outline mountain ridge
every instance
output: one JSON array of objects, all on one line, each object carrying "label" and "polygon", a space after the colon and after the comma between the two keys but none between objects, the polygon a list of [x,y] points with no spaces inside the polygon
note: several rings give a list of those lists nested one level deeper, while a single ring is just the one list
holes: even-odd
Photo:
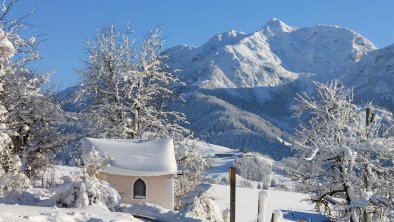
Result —
[{"label": "mountain ridge", "polygon": [[[273,18],[258,30],[251,33],[245,33],[232,30],[214,35],[203,44],[199,46],[180,45],[169,48],[164,53],[169,56],[167,63],[171,69],[178,70],[173,74],[187,85],[182,87],[182,92],[187,101],[183,104],[175,104],[170,107],[175,110],[186,113],[190,124],[186,126],[195,132],[196,136],[209,142],[233,148],[243,148],[257,151],[268,154],[275,159],[280,159],[292,153],[291,148],[284,146],[278,138],[283,138],[288,141],[293,141],[292,134],[299,121],[293,118],[291,108],[295,103],[294,97],[299,93],[305,91],[313,93],[313,81],[324,82],[334,78],[342,79],[348,86],[356,85],[355,92],[362,92],[364,85],[357,85],[357,75],[368,77],[379,66],[383,67],[381,71],[391,82],[392,61],[391,46],[387,49],[377,49],[375,45],[363,36],[349,29],[337,26],[327,25],[318,25],[310,27],[296,27],[290,26],[277,19]],[[381,54],[387,58],[381,63],[374,62]],[[364,66],[372,66],[365,71]],[[73,109],[73,105],[65,107]],[[394,100],[391,107],[394,109]],[[63,93],[63,98],[68,96]]]},{"label": "mountain ridge", "polygon": [[182,70],[178,76],[182,80],[199,88],[226,88],[270,86],[276,86],[293,81],[306,73],[323,76],[322,80],[328,79],[325,75],[331,76],[336,73],[342,73],[370,51],[377,48],[370,41],[361,35],[351,30],[337,26],[320,25],[303,28],[289,26],[277,19],[271,19],[258,31],[247,34],[232,30],[215,35],[199,47],[174,46],[166,50],[166,54],[170,55],[169,64],[175,69]]}]

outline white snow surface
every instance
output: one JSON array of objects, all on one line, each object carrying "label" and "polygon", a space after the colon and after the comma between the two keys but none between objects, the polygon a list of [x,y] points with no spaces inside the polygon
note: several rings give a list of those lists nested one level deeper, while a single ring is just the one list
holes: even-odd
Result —
[{"label": "white snow surface", "polygon": [[139,215],[155,219],[155,220],[163,222],[201,222],[201,220],[189,217],[185,215],[183,215],[176,211],[169,210],[158,205],[150,203],[140,203],[138,204],[122,204],[121,207],[120,211],[122,212],[126,212],[130,213],[134,215]]},{"label": "white snow surface", "polygon": [[[266,217],[266,221],[270,221],[272,213],[276,210],[280,210],[284,215],[284,219],[281,221],[296,221],[299,219],[303,219],[307,221],[310,219],[315,222],[327,221],[326,217],[314,211],[312,205],[303,200],[308,198],[308,195],[292,192],[272,190],[268,190],[269,196],[267,213]],[[258,196],[261,189],[254,189],[237,187],[236,192],[236,222],[249,222],[256,221],[258,210]],[[213,197],[221,209],[223,211],[229,207],[230,197],[230,187],[222,185],[212,184],[205,193],[205,195]],[[291,212],[295,212],[293,217]]]},{"label": "white snow surface", "polygon": [[136,222],[141,220],[135,218],[131,215],[126,213],[116,212],[111,212],[106,209],[98,207],[92,207],[92,206],[80,208],[68,208],[46,207],[32,206],[14,205],[0,204],[0,222],[25,222],[29,221],[38,222],[75,222],[94,221],[101,222],[105,221],[118,222],[124,222],[129,221]]},{"label": "white snow surface", "polygon": [[234,149],[229,148],[222,146],[217,145],[208,143],[204,141],[198,140],[187,140],[187,144],[191,144],[191,146],[195,146],[200,154],[205,157],[208,156],[214,156],[214,154],[221,153],[234,153]]},{"label": "white snow surface", "polygon": [[[286,176],[275,161],[268,157],[259,155],[258,157],[266,161],[272,166],[272,173],[271,178],[279,184],[284,185],[289,191],[274,190],[277,188],[268,189],[269,197],[266,221],[270,221],[272,213],[279,210],[284,216],[283,221],[296,221],[300,219],[307,221],[310,219],[315,222],[319,222],[328,221],[326,216],[322,215],[318,212],[314,211],[314,206],[303,200],[309,199],[308,195],[291,191],[296,186],[295,182]],[[228,179],[228,169],[233,166],[234,158],[241,155],[237,150],[232,150],[225,147],[197,141],[195,144],[198,151],[207,156],[212,156],[212,167],[208,169],[205,176],[208,181],[214,181],[219,182],[223,178]],[[261,189],[249,188],[242,187],[243,178],[237,174],[236,177],[236,222],[247,222],[256,221],[258,209],[258,196]],[[219,206],[221,211],[224,212],[229,209],[230,195],[230,188],[228,185],[210,184],[203,184],[201,187],[206,190],[203,195],[207,197],[212,197]],[[213,157],[216,154],[231,154],[232,152],[233,156],[223,157]],[[253,187],[256,187],[259,182],[252,181]]]},{"label": "white snow surface", "polygon": [[93,149],[93,148],[102,153],[109,156],[112,160],[110,161],[109,166],[103,169],[104,173],[128,176],[155,176],[173,174],[177,173],[176,159],[175,161],[174,147],[172,139],[139,140],[121,139],[108,139],[86,138],[82,140],[82,146],[84,155],[87,155],[89,151]]}]

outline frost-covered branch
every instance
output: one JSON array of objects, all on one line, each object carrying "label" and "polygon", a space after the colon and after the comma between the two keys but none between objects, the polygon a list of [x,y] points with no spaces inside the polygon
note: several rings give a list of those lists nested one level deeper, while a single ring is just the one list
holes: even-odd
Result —
[{"label": "frost-covered branch", "polygon": [[182,113],[169,111],[168,106],[173,98],[172,85],[177,81],[166,68],[164,61],[165,57],[161,53],[162,42],[159,37],[159,29],[152,30],[144,40],[141,49],[137,52],[134,45],[129,36],[130,32],[122,32],[112,26],[107,29],[99,31],[95,40],[89,41],[88,56],[85,68],[80,71],[81,79],[80,91],[77,99],[89,101],[89,105],[84,111],[87,115],[91,135],[114,138],[138,138],[161,137],[172,137],[178,141],[188,131],[180,125],[187,121]]},{"label": "frost-covered branch", "polygon": [[[335,218],[347,218],[351,221],[357,221],[355,215],[360,212],[375,213],[385,208],[393,206],[393,202],[387,194],[392,189],[393,179],[390,175],[394,158],[393,145],[393,138],[383,133],[381,129],[383,122],[391,127],[394,122],[386,112],[382,112],[368,105],[374,114],[372,121],[366,121],[365,111],[354,104],[351,90],[345,89],[339,81],[335,80],[324,84],[315,82],[316,89],[313,96],[305,93],[298,95],[297,100],[298,104],[294,107],[295,115],[299,117],[305,116],[309,119],[307,123],[301,124],[296,132],[298,140],[294,145],[299,152],[300,161],[296,170],[291,173],[293,177],[301,182],[304,192],[312,194],[312,200],[317,208],[324,206]],[[377,205],[370,197],[379,197],[380,201]]]}]

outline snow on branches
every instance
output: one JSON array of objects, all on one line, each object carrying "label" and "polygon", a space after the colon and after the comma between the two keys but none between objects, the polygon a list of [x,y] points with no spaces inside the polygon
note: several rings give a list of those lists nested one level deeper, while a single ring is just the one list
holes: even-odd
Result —
[{"label": "snow on branches", "polygon": [[[57,149],[69,141],[64,138],[69,136],[62,125],[66,120],[66,114],[52,101],[51,94],[44,90],[45,87],[48,82],[48,76],[32,71],[29,67],[30,62],[40,59],[36,47],[39,43],[34,36],[26,39],[19,35],[18,31],[24,27],[24,19],[30,15],[30,13],[24,17],[20,18],[10,18],[10,11],[12,7],[17,0],[10,0],[6,5],[3,1],[3,9],[0,14],[0,122],[0,133],[5,134],[1,137],[4,139],[6,134],[11,140],[11,144],[6,147],[0,147],[0,149],[8,151],[2,154],[6,160],[16,160],[15,166],[19,166],[17,171],[31,178],[41,167],[46,165]],[[5,168],[5,175],[9,171]],[[5,165],[2,161],[0,164]]]},{"label": "snow on branches", "polygon": [[12,64],[10,60],[14,53],[15,53],[15,49],[13,45],[9,40],[5,32],[0,29],[0,194],[4,191],[17,191],[26,188],[30,186],[30,182],[24,174],[20,172],[21,162],[19,156],[14,152],[11,137],[7,133],[8,126],[7,122],[9,114],[5,103],[3,98],[7,97],[8,93],[5,89],[6,79],[13,71]]},{"label": "snow on branches", "polygon": [[98,176],[104,168],[108,166],[111,159],[107,154],[103,154],[99,152],[94,148],[84,157],[84,165],[83,170],[84,168],[84,173],[92,177],[94,176]]},{"label": "snow on branches", "polygon": [[191,192],[195,190],[196,186],[200,184],[203,180],[203,175],[208,166],[206,160],[202,156],[196,149],[195,143],[190,144],[186,139],[183,142],[177,145],[176,151],[176,159],[178,167],[178,172],[181,172],[177,177],[175,181],[175,202],[176,208],[180,208],[182,204],[183,199]]},{"label": "snow on branches", "polygon": [[90,101],[85,110],[87,114],[87,121],[91,130],[90,135],[113,138],[144,138],[154,136],[180,138],[187,130],[179,125],[186,121],[185,116],[179,112],[168,111],[167,107],[173,96],[171,86],[177,81],[168,70],[164,62],[165,57],[160,52],[162,43],[159,37],[159,30],[154,28],[144,40],[138,53],[133,41],[129,39],[130,33],[127,29],[126,32],[119,31],[113,26],[98,32],[96,39],[88,42],[89,46],[87,51],[88,57],[85,62],[86,66],[80,71],[81,81],[80,90],[77,95],[78,100]]},{"label": "snow on branches", "polygon": [[393,179],[391,175],[394,156],[393,148],[394,142],[393,137],[383,136],[381,129],[382,121],[386,119],[387,113],[373,108],[370,104],[366,107],[375,114],[366,117],[364,110],[353,104],[351,90],[346,89],[339,81],[335,80],[324,84],[315,82],[316,93],[312,96],[305,93],[298,95],[297,100],[298,104],[294,107],[295,115],[300,118],[309,118],[305,124],[301,124],[297,132],[297,142],[295,147],[299,152],[300,157],[298,167],[292,172],[292,176],[302,183],[303,191],[312,195],[311,200],[319,208],[324,207],[334,218],[347,218],[351,221],[358,221],[358,217],[363,214],[368,215],[372,214],[376,217],[381,217],[387,209],[392,209],[393,205],[391,194]]}]

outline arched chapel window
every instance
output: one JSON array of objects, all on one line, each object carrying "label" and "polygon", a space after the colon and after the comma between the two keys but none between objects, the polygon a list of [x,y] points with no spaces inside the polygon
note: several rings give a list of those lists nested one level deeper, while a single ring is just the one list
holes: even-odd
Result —
[{"label": "arched chapel window", "polygon": [[146,199],[146,185],[144,181],[140,178],[139,179],[135,181],[133,189],[133,195],[134,199]]}]

